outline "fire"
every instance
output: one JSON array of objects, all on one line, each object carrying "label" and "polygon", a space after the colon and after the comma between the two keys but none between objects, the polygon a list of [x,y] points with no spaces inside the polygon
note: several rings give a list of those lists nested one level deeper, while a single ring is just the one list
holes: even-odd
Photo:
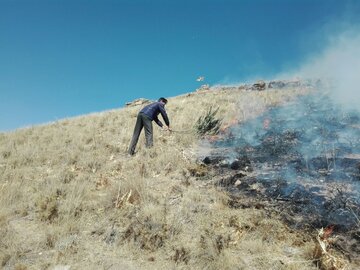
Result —
[{"label": "fire", "polygon": [[325,239],[329,238],[329,236],[333,233],[335,226],[336,225],[329,225],[329,226],[325,228],[323,233],[322,238]]},{"label": "fire", "polygon": [[222,128],[220,130],[221,133],[227,133],[231,127],[235,126],[240,124],[240,121],[234,117],[234,118],[231,119],[228,123],[224,124]]},{"label": "fire", "polygon": [[328,270],[343,270],[348,269],[348,265],[346,261],[335,253],[334,250],[330,248],[331,244],[334,240],[329,238],[334,229],[334,225],[330,225],[324,229],[320,229],[317,237],[317,242],[314,251],[314,257],[319,263],[321,269]]},{"label": "fire", "polygon": [[215,135],[211,135],[207,136],[207,138],[210,142],[214,142],[227,138],[225,139],[229,139],[234,138],[234,134],[230,131],[231,127],[235,126],[240,124],[240,121],[234,117],[234,118],[220,128],[219,133]]}]

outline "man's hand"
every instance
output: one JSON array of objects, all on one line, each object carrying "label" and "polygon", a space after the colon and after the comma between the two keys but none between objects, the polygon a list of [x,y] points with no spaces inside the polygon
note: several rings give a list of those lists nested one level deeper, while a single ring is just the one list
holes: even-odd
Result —
[{"label": "man's hand", "polygon": [[166,131],[172,132],[170,131],[172,131],[170,127],[166,126],[163,126],[163,130]]}]

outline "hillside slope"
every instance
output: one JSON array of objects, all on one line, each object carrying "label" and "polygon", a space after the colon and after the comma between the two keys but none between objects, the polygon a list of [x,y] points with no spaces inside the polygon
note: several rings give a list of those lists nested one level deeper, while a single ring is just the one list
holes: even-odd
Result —
[{"label": "hillside slope", "polygon": [[[61,266],[67,269],[318,269],[313,262],[312,253],[315,245],[313,236],[291,230],[275,216],[258,209],[234,209],[229,207],[227,194],[220,189],[196,178],[191,172],[197,168],[197,151],[198,138],[194,132],[162,132],[155,127],[154,148],[146,150],[142,134],[135,157],[128,157],[125,152],[130,141],[137,113],[142,106],[133,106],[111,111],[62,120],[43,126],[38,126],[0,134],[0,265],[5,269],[54,269]],[[201,91],[169,99],[167,109],[174,131],[190,131],[197,119],[211,107],[219,107],[219,114],[225,126],[235,118],[240,122],[258,115],[271,106],[277,106],[309,91],[301,88],[248,91],[240,89],[218,89]]]}]

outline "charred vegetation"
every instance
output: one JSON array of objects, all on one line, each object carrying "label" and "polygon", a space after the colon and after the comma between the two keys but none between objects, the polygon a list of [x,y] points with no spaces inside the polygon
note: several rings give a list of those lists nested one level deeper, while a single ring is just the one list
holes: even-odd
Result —
[{"label": "charred vegetation", "polygon": [[235,208],[258,208],[265,209],[270,212],[277,212],[291,228],[313,231],[317,229],[332,226],[339,239],[334,245],[350,259],[359,261],[360,240],[359,236],[360,230],[360,146],[359,142],[360,134],[360,116],[355,112],[344,112],[323,95],[314,95],[300,98],[297,102],[281,107],[272,108],[261,116],[239,125],[234,125],[221,137],[211,141],[212,149],[211,154],[203,158],[202,162],[217,171],[216,184],[229,192],[231,198],[229,205]]}]

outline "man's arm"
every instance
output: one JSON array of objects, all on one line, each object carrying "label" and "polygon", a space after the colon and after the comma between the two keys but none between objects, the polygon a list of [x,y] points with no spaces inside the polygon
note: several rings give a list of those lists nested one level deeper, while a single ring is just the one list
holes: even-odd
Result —
[{"label": "man's arm", "polygon": [[166,126],[170,127],[170,125],[168,117],[164,107],[165,106],[159,105],[160,112],[162,116],[162,118],[163,118],[166,125]]},{"label": "man's arm", "polygon": [[163,127],[163,125],[161,121],[159,120],[157,116],[154,116],[154,119],[153,119],[157,124],[158,125],[161,127]]}]

